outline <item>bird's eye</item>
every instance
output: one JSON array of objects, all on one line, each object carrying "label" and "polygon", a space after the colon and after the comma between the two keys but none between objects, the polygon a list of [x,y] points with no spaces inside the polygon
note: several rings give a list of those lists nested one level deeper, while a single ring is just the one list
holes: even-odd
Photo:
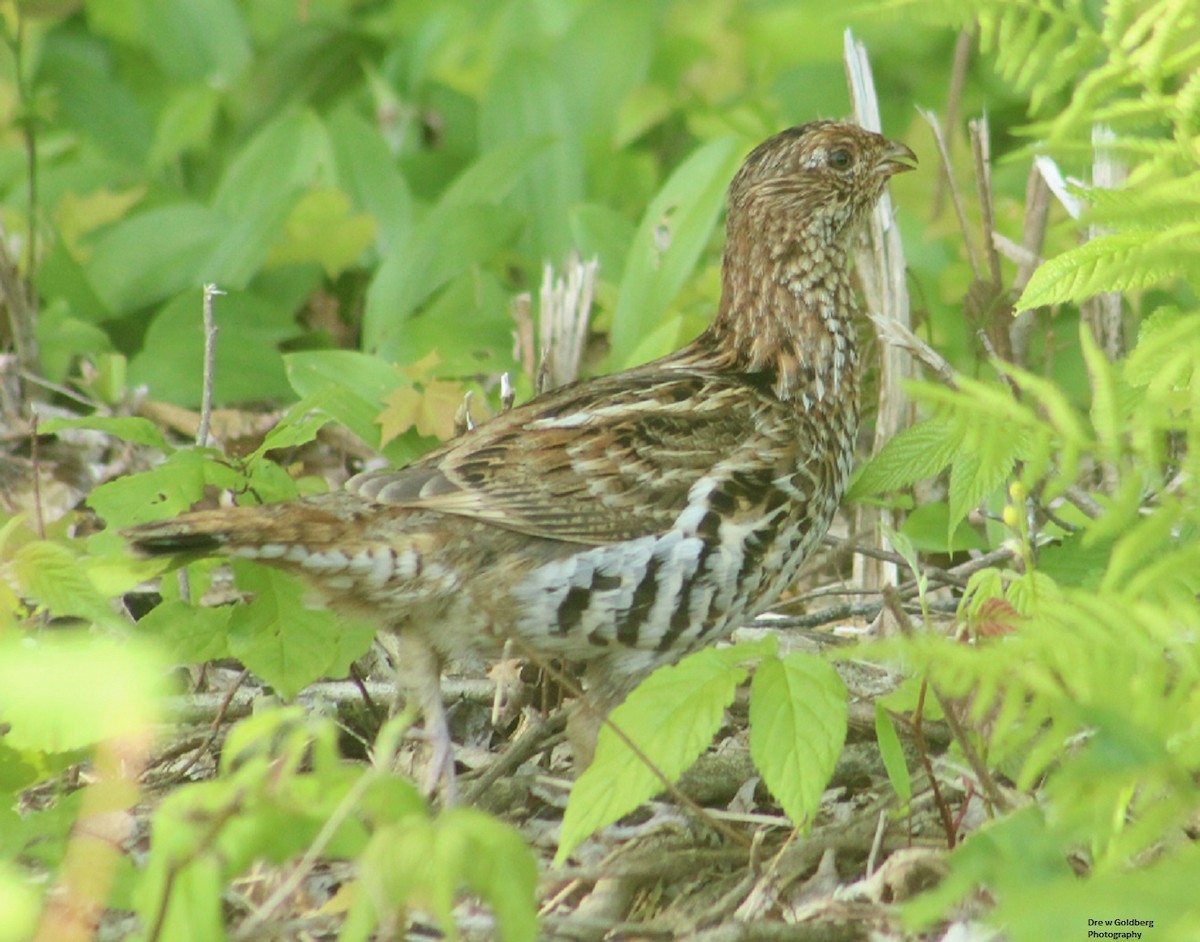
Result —
[{"label": "bird's eye", "polygon": [[853,158],[851,152],[845,148],[837,148],[830,152],[828,159],[829,166],[837,170],[845,170],[849,168],[853,162]]}]

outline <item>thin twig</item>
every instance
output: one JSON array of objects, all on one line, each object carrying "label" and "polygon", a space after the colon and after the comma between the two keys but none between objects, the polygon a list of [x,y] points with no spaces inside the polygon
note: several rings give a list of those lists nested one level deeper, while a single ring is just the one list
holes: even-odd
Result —
[{"label": "thin twig", "polygon": [[969,122],[969,129],[975,166],[976,183],[981,209],[985,251],[991,283],[998,288],[1001,282],[1000,260],[992,238],[995,227],[995,220],[990,171],[991,165],[990,138],[990,130],[986,115]]},{"label": "thin twig", "polygon": [[947,144],[937,117],[933,112],[926,109],[918,109],[918,111],[931,127],[945,171],[953,204],[963,237],[967,256],[976,280],[982,280],[982,273],[962,199],[956,183]]},{"label": "thin twig", "polygon": [[206,447],[209,443],[209,433],[213,404],[213,392],[215,377],[215,351],[218,328],[215,322],[213,310],[214,296],[225,294],[212,283],[204,285],[202,310],[204,337],[203,366],[203,382],[200,418],[196,438],[197,447]]}]

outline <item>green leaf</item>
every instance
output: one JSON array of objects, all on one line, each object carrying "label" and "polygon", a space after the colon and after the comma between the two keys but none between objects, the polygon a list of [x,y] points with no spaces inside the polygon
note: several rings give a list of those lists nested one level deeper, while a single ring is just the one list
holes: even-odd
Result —
[{"label": "green leaf", "polygon": [[194,607],[178,600],[167,600],[160,604],[139,620],[138,629],[161,645],[166,655],[173,663],[188,664],[200,664],[230,655],[228,640],[228,628],[232,609],[226,606],[211,608]]},{"label": "green leaf", "polygon": [[522,240],[532,258],[559,260],[571,249],[567,210],[584,195],[584,162],[579,136],[576,132],[565,87],[541,57],[524,47],[510,53],[499,65],[480,106],[480,135],[483,152],[527,140],[551,142],[534,158],[507,198],[507,205],[519,210],[527,221]]},{"label": "green leaf", "polygon": [[395,329],[420,305],[455,276],[491,259],[514,241],[521,227],[521,217],[512,210],[497,206],[476,205],[456,207],[452,212],[435,212],[417,225],[409,238],[380,265],[368,289],[363,319],[363,347],[386,359],[408,364],[419,356],[418,352],[401,348],[395,341]]},{"label": "green leaf", "polygon": [[442,889],[451,895],[461,881],[491,906],[496,919],[499,939],[503,942],[533,942],[538,936],[536,897],[538,869],[529,847],[520,832],[476,809],[459,807],[450,809],[439,817],[435,824],[433,853],[444,869]]},{"label": "green leaf", "polygon": [[961,439],[947,421],[935,418],[921,422],[899,432],[856,474],[849,488],[848,498],[855,499],[896,490],[938,474],[952,462],[961,445]]},{"label": "green leaf", "polygon": [[290,384],[297,394],[306,398],[319,395],[322,409],[372,447],[379,447],[380,431],[376,420],[383,407],[383,400],[397,387],[408,384],[408,379],[382,359],[358,352],[326,350],[285,354],[283,359]]},{"label": "green leaf", "polygon": [[255,214],[264,207],[276,205],[306,189],[318,178],[323,168],[333,168],[333,156],[327,132],[318,115],[308,110],[290,109],[266,123],[227,165],[215,193],[213,206],[234,219]]},{"label": "green leaf", "polygon": [[207,459],[205,452],[191,449],[173,453],[165,462],[145,472],[116,478],[93,490],[86,501],[110,527],[122,528],[136,524],[167,518],[187,510],[203,496],[206,479],[204,466]]},{"label": "green leaf", "polygon": [[[768,650],[761,644],[701,650],[670,666],[657,670],[641,683],[611,715],[609,720],[627,736],[669,781],[675,781],[711,742],[739,683],[746,677],[746,670],[737,663]],[[619,819],[662,790],[662,780],[607,725],[600,730],[594,762],[576,781],[565,812],[556,863],[562,863],[575,847],[595,831]]]},{"label": "green leaf", "polygon": [[63,545],[47,541],[36,541],[20,547],[13,556],[12,568],[21,592],[52,614],[59,617],[77,617],[122,630],[127,624],[115,614],[108,599],[101,594],[89,578],[86,567]]},{"label": "green leaf", "polygon": [[750,739],[751,755],[768,788],[797,827],[810,821],[818,808],[822,794],[831,776],[845,739],[847,724],[846,688],[838,673],[827,661],[797,651],[782,659],[768,658],[759,665],[751,685],[750,710]]},{"label": "green leaf", "polygon": [[908,512],[899,531],[909,539],[916,551],[928,553],[953,553],[976,549],[983,550],[988,549],[988,544],[978,532],[965,521],[960,522],[948,539],[950,514],[948,505],[944,500],[923,504]]},{"label": "green leaf", "polygon": [[1020,435],[977,436],[973,448],[967,447],[956,457],[951,469],[949,488],[949,516],[947,530],[948,541],[970,511],[985,498],[995,493],[1011,476],[1020,446]]},{"label": "green leaf", "polygon": [[1141,231],[1123,232],[1100,236],[1044,262],[1034,273],[1014,307],[1019,310],[1073,301],[1077,303],[1100,293],[1136,290],[1194,272],[1195,259],[1200,250],[1200,225],[1191,223],[1173,227],[1163,232],[1151,234]]},{"label": "green leaf", "polygon": [[373,215],[379,252],[385,256],[411,229],[413,212],[412,198],[407,185],[377,126],[365,120],[350,107],[342,107],[327,119],[341,187],[352,197],[355,208]]},{"label": "green leaf", "polygon": [[[217,326],[214,399],[219,404],[288,398],[289,387],[280,351],[281,345],[298,333],[293,311],[276,301],[244,293],[234,292],[214,298],[214,319]],[[198,288],[177,298],[156,313],[145,336],[143,348],[129,363],[130,383],[148,385],[157,399],[188,407],[197,407],[201,401],[203,348],[202,291]]]},{"label": "green leaf", "polygon": [[646,331],[653,329],[668,312],[670,305],[693,271],[715,225],[723,204],[726,188],[742,158],[742,148],[735,138],[720,138],[701,147],[675,170],[644,214],[626,258],[610,337],[612,363],[620,367],[632,366],[632,354]]},{"label": "green leaf", "polygon": [[233,565],[239,587],[255,595],[251,602],[235,608],[229,619],[229,651],[288,700],[312,682],[328,674],[336,662],[347,663],[343,645],[353,648],[351,660],[367,652],[373,639],[373,629],[341,619],[329,610],[308,608],[305,604],[306,588],[295,577],[260,566],[234,561]]},{"label": "green leaf", "polygon": [[131,735],[146,735],[159,720],[165,665],[152,647],[127,639],[111,640],[79,631],[62,630],[18,637],[11,633],[0,641],[0,690],[5,691],[0,716],[11,728],[6,731],[6,742],[16,749],[60,752],[84,748],[102,740]]},{"label": "green leaf", "polygon": [[84,267],[89,282],[111,315],[122,315],[164,300],[190,288],[198,293],[205,278],[204,264],[225,232],[228,222],[221,213],[200,205],[179,203],[148,210],[118,222],[99,237]]},{"label": "green leaf", "polygon": [[117,417],[97,415],[78,419],[52,418],[38,426],[41,434],[53,434],[62,429],[87,428],[103,432],[130,443],[167,452],[173,450],[155,424],[145,418],[124,416]]},{"label": "green leaf", "polygon": [[907,808],[912,798],[912,782],[903,748],[890,713],[878,700],[875,706],[875,730],[880,751],[889,779],[903,809]]},{"label": "green leaf", "polygon": [[328,278],[335,279],[357,262],[374,239],[376,222],[371,216],[353,211],[348,196],[338,188],[312,188],[293,206],[284,226],[281,240],[272,246],[266,262],[273,266],[313,262],[320,265]]}]

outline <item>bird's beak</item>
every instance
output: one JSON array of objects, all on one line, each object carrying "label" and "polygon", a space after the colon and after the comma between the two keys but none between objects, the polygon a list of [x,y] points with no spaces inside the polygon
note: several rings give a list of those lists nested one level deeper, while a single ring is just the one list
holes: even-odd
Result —
[{"label": "bird's beak", "polygon": [[918,162],[917,157],[911,149],[902,143],[889,141],[877,165],[879,171],[892,175],[916,169]]}]

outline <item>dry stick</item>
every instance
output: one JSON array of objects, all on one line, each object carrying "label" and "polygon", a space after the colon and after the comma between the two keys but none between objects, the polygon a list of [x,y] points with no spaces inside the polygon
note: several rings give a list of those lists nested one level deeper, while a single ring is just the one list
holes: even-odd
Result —
[{"label": "dry stick", "polygon": [[566,724],[566,713],[560,712],[531,725],[496,758],[471,785],[463,799],[466,805],[473,806],[494,783],[520,766],[523,762],[561,740],[561,735]]},{"label": "dry stick", "polygon": [[969,128],[975,165],[977,191],[981,208],[985,251],[991,283],[999,288],[1001,281],[1000,259],[992,238],[995,227],[995,221],[990,172],[990,131],[986,114],[982,118],[973,120],[969,124]]},{"label": "dry stick", "polygon": [[[971,49],[972,37],[969,30],[964,29],[959,32],[956,42],[945,111],[947,127],[952,131],[957,126]],[[940,216],[947,186],[949,181],[944,168],[939,171],[932,203],[931,218],[936,219]]]},{"label": "dry stick", "polygon": [[362,797],[381,775],[378,769],[371,768],[359,777],[324,822],[321,828],[297,864],[266,901],[245,920],[235,934],[234,939],[249,939],[298,888],[317,863],[319,856],[333,839],[345,820],[353,813]]},{"label": "dry stick", "polygon": [[191,758],[172,777],[171,782],[180,782],[198,761],[201,756],[210,748],[216,737],[223,719],[237,692],[249,677],[250,673],[249,669],[243,669],[236,679],[231,688],[223,698],[210,725],[208,734],[196,749]]},{"label": "dry stick", "polygon": [[[1036,163],[1031,166],[1026,188],[1025,211],[1021,244],[1018,252],[1008,255],[1017,265],[1017,273],[1012,288],[1014,295],[1019,297],[1041,261],[1040,257],[1046,230],[1051,192]],[[1034,311],[1021,309],[1016,315],[1010,329],[1010,346],[1013,352],[1013,362],[1024,367],[1027,356],[1029,340],[1035,325]],[[1001,250],[1005,241],[996,233],[993,238]]]},{"label": "dry stick", "polygon": [[[885,192],[872,212],[870,230],[870,252],[857,252],[856,262],[869,307],[884,322],[907,330],[911,322],[905,258],[889,194]],[[914,374],[914,363],[903,346],[884,343],[881,347],[878,405],[873,444],[875,452],[910,423],[912,409],[903,383]],[[877,96],[865,47],[847,30],[844,34],[844,60],[856,121],[869,130],[881,132],[881,122]],[[873,542],[883,542],[882,521],[886,518],[893,528],[898,524],[893,512],[864,507],[859,510],[860,527],[871,535]],[[894,566],[865,566],[859,574],[862,584],[873,587],[895,580],[897,573]]]},{"label": "dry stick", "polygon": [[[211,421],[215,373],[215,348],[218,329],[215,322],[213,311],[213,300],[215,296],[224,293],[213,284],[207,282],[203,288],[202,317],[204,340],[202,367],[202,393],[200,419],[195,439],[196,447],[207,447]],[[177,573],[177,578],[181,599],[189,603],[191,599],[189,574],[186,566],[180,568]]]},{"label": "dry stick", "polygon": [[202,313],[204,334],[203,369],[203,382],[200,418],[196,438],[197,447],[205,447],[208,443],[213,403],[213,390],[215,378],[215,349],[218,330],[214,317],[213,310],[214,296],[226,294],[213,284],[204,284]]},{"label": "dry stick", "polygon": [[[650,757],[606,714],[602,721],[634,755],[660,782],[665,790],[673,799],[728,839],[748,848],[751,842],[743,835],[707,813],[705,809],[680,790],[657,766]],[[583,708],[594,709],[578,684],[564,672],[556,668],[550,661],[521,643],[519,639],[514,638],[514,644],[528,660],[535,664],[562,688],[579,700],[576,709]]]},{"label": "dry stick", "polygon": [[946,142],[939,122],[935,114],[928,110],[919,108],[918,111],[931,127],[947,179],[953,203],[963,237],[968,259],[976,280],[983,280],[977,252],[974,245],[962,198],[956,183]]},{"label": "dry stick", "polygon": [[40,453],[38,435],[39,415],[35,409],[31,417],[30,426],[31,444],[32,482],[35,518],[35,523],[39,539],[45,540],[46,536],[40,486]]}]

